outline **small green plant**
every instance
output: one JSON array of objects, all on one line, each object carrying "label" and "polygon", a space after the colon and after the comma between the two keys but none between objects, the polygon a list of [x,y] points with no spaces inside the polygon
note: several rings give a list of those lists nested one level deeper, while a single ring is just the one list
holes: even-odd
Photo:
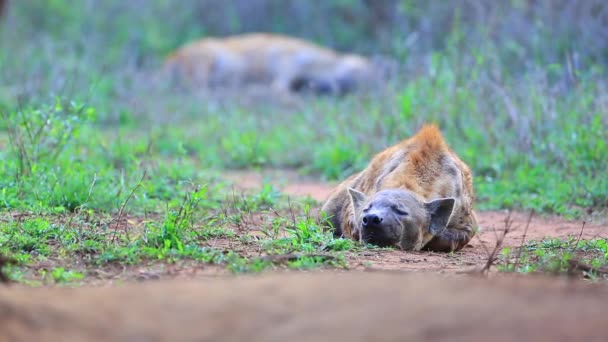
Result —
[{"label": "small green plant", "polygon": [[81,273],[69,270],[61,267],[54,268],[48,273],[43,269],[43,278],[49,273],[51,278],[55,283],[68,283],[83,279],[84,275]]},{"label": "small green plant", "polygon": [[278,198],[279,198],[280,194],[274,187],[271,183],[264,182],[261,189],[258,194],[253,197],[254,201],[257,203],[257,208],[271,207],[275,206]]},{"label": "small green plant", "polygon": [[269,229],[262,230],[268,239],[263,242],[264,249],[269,255],[265,260],[275,263],[281,263],[286,262],[289,267],[301,269],[323,266],[331,266],[342,267],[346,265],[343,257],[340,252],[351,250],[355,247],[354,243],[351,239],[335,238],[330,230],[326,229],[324,224],[310,215],[310,206],[305,203],[302,216],[291,221],[281,216],[273,218]]},{"label": "small green plant", "polygon": [[35,170],[46,167],[46,164],[54,163],[70,142],[80,134],[82,126],[95,119],[95,110],[81,103],[56,98],[54,104],[34,109],[21,109],[13,111],[0,111],[3,119],[7,124],[7,128],[12,154],[17,161],[16,178],[19,179],[31,175]]},{"label": "small green plant", "polygon": [[539,272],[555,274],[563,274],[584,271],[586,276],[594,278],[608,276],[608,271],[606,267],[608,264],[608,244],[606,240],[600,238],[589,240],[582,240],[571,236],[569,239],[547,239],[539,241],[530,241],[517,250],[513,250],[509,248],[503,248],[501,257],[502,261],[498,266],[499,271],[527,273]]},{"label": "small green plant", "polygon": [[27,219],[21,222],[0,223],[0,245],[12,253],[29,253],[46,256],[51,253],[51,249],[50,244],[54,241],[63,237],[63,232],[60,226],[52,224],[43,218],[35,218],[33,219]]},{"label": "small green plant", "polygon": [[342,268],[346,267],[347,264],[343,255],[332,256],[318,255],[306,255],[297,258],[294,260],[288,262],[288,267],[294,269],[312,269],[317,268],[321,266],[325,266]]},{"label": "small green plant", "polygon": [[[157,257],[162,259],[170,252],[184,253],[186,246],[195,242],[197,238],[218,232],[214,229],[212,233],[200,233],[194,228],[195,220],[195,216],[200,208],[208,199],[208,190],[207,186],[200,186],[196,185],[193,189],[185,194],[182,201],[174,206],[167,208],[166,218],[159,225],[152,223],[147,226],[147,231],[136,243],[144,247],[150,251],[157,250]],[[204,231],[206,227],[200,227]]]},{"label": "small green plant", "polygon": [[303,215],[292,222],[282,217],[276,218],[272,223],[272,231],[266,234],[271,237],[279,237],[278,228],[284,225],[285,237],[275,239],[268,241],[267,246],[268,250],[274,250],[286,252],[296,252],[313,253],[323,251],[342,251],[354,248],[353,240],[339,238],[335,238],[330,230],[326,229],[324,225],[319,223],[318,220],[310,215],[310,206],[306,205],[303,210]]}]

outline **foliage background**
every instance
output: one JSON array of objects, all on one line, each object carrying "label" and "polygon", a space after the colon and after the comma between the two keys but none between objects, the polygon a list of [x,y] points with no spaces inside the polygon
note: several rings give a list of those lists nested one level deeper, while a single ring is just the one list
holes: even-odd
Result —
[{"label": "foliage background", "polygon": [[[1,206],[8,208],[76,208],[85,204],[90,208],[117,211],[122,197],[146,169],[145,191],[134,196],[144,204],[152,198],[171,198],[177,183],[200,179],[199,170],[258,167],[292,167],[330,179],[338,179],[363,167],[373,153],[413,133],[425,121],[438,121],[451,145],[474,170],[481,208],[526,208],[569,215],[600,212],[608,206],[608,131],[606,67],[608,60],[608,5],[602,0],[417,1],[409,0],[227,0],[223,1],[113,0],[24,0],[10,2],[0,32],[0,110],[4,115],[0,126],[6,133],[0,151]],[[345,51],[386,58],[396,63],[390,82],[376,93],[337,99],[309,99],[296,106],[282,106],[227,100],[172,90],[156,74],[165,56],[177,46],[201,36],[233,34],[251,31],[272,31],[298,36]],[[26,126],[41,127],[45,138],[28,136]]]}]

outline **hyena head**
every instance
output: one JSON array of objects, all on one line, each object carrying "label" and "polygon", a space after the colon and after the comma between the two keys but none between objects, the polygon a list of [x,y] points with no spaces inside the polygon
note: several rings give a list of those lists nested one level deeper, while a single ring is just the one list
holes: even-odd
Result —
[{"label": "hyena head", "polygon": [[347,54],[336,58],[332,63],[326,65],[322,68],[313,72],[307,70],[290,81],[289,88],[291,91],[301,93],[311,93],[317,95],[343,95],[353,92],[370,85],[375,80],[376,74],[372,64],[364,58],[360,56]]},{"label": "hyena head", "polygon": [[368,198],[361,192],[349,187],[348,191],[354,210],[355,223],[353,228],[354,236],[358,234],[361,242],[374,244],[380,246],[396,246],[405,250],[419,250],[434,236],[442,232],[446,227],[453,211],[455,198],[442,198],[427,202],[420,201],[410,191],[399,189],[383,190]]},{"label": "hyena head", "polygon": [[341,94],[345,94],[357,90],[361,88],[365,88],[373,84],[376,80],[376,71],[371,63],[366,59],[360,56],[348,54],[346,54],[339,59],[333,71],[333,77],[337,83],[338,91]]}]

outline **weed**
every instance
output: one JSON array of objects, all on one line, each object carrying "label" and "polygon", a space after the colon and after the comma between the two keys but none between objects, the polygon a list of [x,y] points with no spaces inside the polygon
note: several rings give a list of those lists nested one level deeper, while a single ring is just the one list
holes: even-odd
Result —
[{"label": "weed", "polygon": [[36,109],[20,109],[13,112],[4,111],[0,112],[7,126],[12,155],[17,161],[17,165],[14,178],[19,179],[31,175],[33,171],[46,168],[47,164],[54,164],[61,153],[72,140],[80,134],[81,123],[95,120],[95,110],[80,103],[67,101],[57,97],[54,104]]},{"label": "weed", "polygon": [[270,229],[261,229],[268,239],[263,244],[263,248],[269,255],[261,259],[275,263],[287,262],[288,266],[294,268],[309,268],[327,265],[345,267],[345,260],[339,252],[355,249],[354,243],[351,239],[335,238],[330,230],[326,229],[323,222],[310,216],[310,205],[304,205],[302,216],[295,218],[291,221],[280,215],[274,218],[270,224]]},{"label": "weed", "polygon": [[14,259],[7,257],[3,255],[0,255],[0,283],[8,283],[10,279],[10,275],[9,277],[8,272],[5,268],[7,268],[11,265],[17,263]]},{"label": "weed", "polygon": [[507,249],[503,249],[502,258],[504,262],[499,265],[499,270],[503,271],[524,273],[541,272],[556,274],[567,274],[571,273],[577,269],[583,269],[582,265],[586,265],[586,276],[594,278],[601,277],[605,277],[606,273],[602,270],[608,263],[608,243],[606,239],[598,238],[590,240],[581,240],[571,236],[569,239],[546,239],[539,241],[531,241],[522,246],[520,251],[515,255],[512,250]]},{"label": "weed", "polygon": [[[50,276],[55,283],[69,283],[74,281],[83,279],[84,275],[81,273],[69,270],[62,267],[56,267],[49,272]],[[42,277],[45,278],[46,276],[46,271],[42,270]]]}]

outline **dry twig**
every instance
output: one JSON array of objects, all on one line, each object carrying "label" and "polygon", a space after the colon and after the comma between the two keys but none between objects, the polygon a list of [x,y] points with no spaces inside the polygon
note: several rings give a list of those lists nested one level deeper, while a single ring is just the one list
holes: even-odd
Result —
[{"label": "dry twig", "polygon": [[530,224],[534,213],[533,211],[530,211],[524,231],[517,255],[515,262],[515,268],[517,268],[519,264],[519,262],[523,248],[526,238],[529,227]]},{"label": "dry twig", "polygon": [[494,248],[488,256],[488,258],[485,264],[478,272],[483,274],[487,273],[495,262],[496,261],[496,257],[503,244],[505,236],[511,231],[512,222],[511,217],[511,213],[510,211],[504,221],[505,225],[502,236],[497,237],[496,242]]}]

